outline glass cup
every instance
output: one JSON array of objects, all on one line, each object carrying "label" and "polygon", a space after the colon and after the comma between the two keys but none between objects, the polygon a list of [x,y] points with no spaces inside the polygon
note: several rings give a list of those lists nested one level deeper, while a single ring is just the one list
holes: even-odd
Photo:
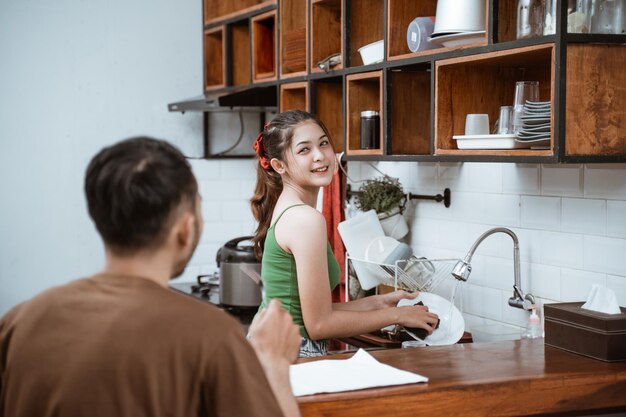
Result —
[{"label": "glass cup", "polygon": [[403,341],[401,347],[404,348],[410,348],[423,347],[427,346],[427,343],[421,340],[413,340],[411,341]]},{"label": "glass cup", "polygon": [[557,0],[545,0],[544,7],[543,33],[543,35],[550,35],[556,33],[556,15],[558,10],[557,7]]},{"label": "glass cup", "polygon": [[496,121],[494,133],[497,134],[509,134],[513,133],[512,117],[513,115],[513,106],[501,106],[498,120]]},{"label": "glass cup", "polygon": [[610,34],[622,34],[626,33],[626,0],[596,0],[592,2],[591,25],[591,33]]},{"label": "glass cup", "polygon": [[524,107],[527,101],[539,101],[539,81],[520,81],[516,83],[513,110],[513,121],[512,125],[513,129],[513,133],[517,134],[522,126],[522,121],[521,117],[524,112]]},{"label": "glass cup", "polygon": [[592,2],[596,0],[569,0],[568,7],[567,29],[568,33],[590,33],[591,22]]},{"label": "glass cup", "polygon": [[465,135],[488,135],[490,131],[489,124],[489,118],[488,114],[467,114],[466,118],[465,129]]},{"label": "glass cup", "polygon": [[542,0],[519,0],[517,6],[517,39],[522,39],[535,37],[543,35],[543,21],[544,17],[543,4]]}]

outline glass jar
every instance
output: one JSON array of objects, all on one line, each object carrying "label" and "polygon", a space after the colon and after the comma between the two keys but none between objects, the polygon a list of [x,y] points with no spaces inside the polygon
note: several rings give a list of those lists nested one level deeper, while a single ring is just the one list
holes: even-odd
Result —
[{"label": "glass jar", "polygon": [[540,36],[543,34],[543,20],[544,16],[543,9],[543,4],[542,0],[519,0],[517,7],[517,39],[522,39]]},{"label": "glass jar", "polygon": [[360,113],[361,128],[360,135],[360,145],[361,149],[378,149],[380,146],[380,119],[378,111],[367,110]]},{"label": "glass jar", "polygon": [[568,16],[567,29],[568,33],[590,33],[591,9],[591,4],[592,0],[577,0],[568,5]]},{"label": "glass jar", "polygon": [[622,34],[626,33],[626,0],[592,0],[591,25],[591,33],[610,34]]},{"label": "glass jar", "polygon": [[544,10],[543,29],[543,35],[551,35],[556,33],[556,24],[557,4],[557,0],[545,0]]}]

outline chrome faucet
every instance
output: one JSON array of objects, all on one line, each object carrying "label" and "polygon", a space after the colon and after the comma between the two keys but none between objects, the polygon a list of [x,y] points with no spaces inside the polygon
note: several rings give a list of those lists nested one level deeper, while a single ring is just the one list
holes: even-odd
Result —
[{"label": "chrome faucet", "polygon": [[506,233],[512,238],[514,246],[514,275],[513,296],[508,300],[508,304],[513,307],[522,308],[529,311],[535,303],[535,298],[531,293],[524,294],[521,288],[520,267],[519,244],[518,238],[514,232],[507,228],[498,227],[486,231],[476,240],[463,260],[457,262],[452,272],[453,277],[460,281],[467,281],[471,272],[471,260],[474,253],[481,242],[490,235],[499,232]]}]

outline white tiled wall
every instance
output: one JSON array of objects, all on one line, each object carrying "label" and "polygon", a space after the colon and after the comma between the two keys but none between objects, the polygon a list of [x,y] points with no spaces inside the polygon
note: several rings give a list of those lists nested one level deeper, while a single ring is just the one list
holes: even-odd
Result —
[{"label": "white tiled wall", "polygon": [[254,191],[256,172],[254,161],[250,159],[217,159],[213,160],[194,160],[190,161],[199,184],[202,201],[202,211],[204,222],[204,230],[198,246],[183,275],[178,278],[179,282],[195,281],[197,275],[216,272],[217,268],[215,260],[218,249],[229,240],[239,237],[252,235],[256,227],[249,205],[249,201]]},{"label": "white tiled wall", "polygon": [[[510,227],[520,238],[522,289],[535,295],[540,304],[563,301],[584,301],[592,284],[606,285],[616,292],[619,304],[626,307],[626,165],[558,165],[471,163],[401,163],[380,162],[372,164],[381,171],[399,178],[407,192],[426,194],[439,194],[447,187],[453,192],[451,208],[445,208],[442,204],[423,200],[410,203],[406,212],[411,228],[408,240],[417,255],[432,258],[462,258],[480,234],[490,228],[500,226]],[[478,249],[472,263],[473,271],[467,283],[463,284],[463,309],[469,326],[495,322],[519,326],[525,325],[527,313],[508,306],[507,301],[512,293],[513,275],[512,240],[504,234],[496,234],[487,238]],[[355,189],[359,187],[358,181],[380,175],[368,162],[351,162],[349,166],[349,175]],[[438,291],[446,293],[455,281],[451,280]]]}]

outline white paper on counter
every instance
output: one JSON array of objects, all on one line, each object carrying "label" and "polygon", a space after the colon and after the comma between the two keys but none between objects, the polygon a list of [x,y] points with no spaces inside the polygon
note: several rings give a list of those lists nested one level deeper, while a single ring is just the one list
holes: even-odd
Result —
[{"label": "white paper on counter", "polygon": [[314,394],[357,390],[366,388],[427,382],[428,378],[414,373],[398,369],[379,362],[363,349],[359,349],[351,358],[342,360],[334,359],[329,359],[291,365],[290,370],[291,387],[295,396],[301,396]]}]

